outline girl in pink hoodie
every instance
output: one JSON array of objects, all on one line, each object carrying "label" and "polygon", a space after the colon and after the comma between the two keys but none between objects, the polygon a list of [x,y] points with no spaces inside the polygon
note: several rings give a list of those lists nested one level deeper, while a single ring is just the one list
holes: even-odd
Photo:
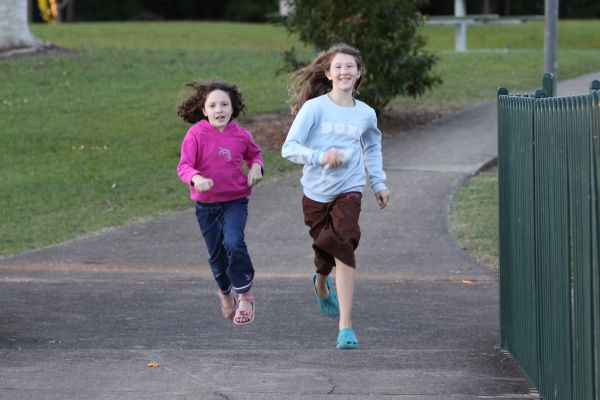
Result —
[{"label": "girl in pink hoodie", "polygon": [[[236,85],[213,79],[205,82],[191,82],[186,85],[194,90],[189,97],[178,107],[177,114],[185,121],[193,124],[183,140],[177,172],[182,181],[190,186],[190,198],[196,202],[196,215],[209,255],[209,263],[218,287],[222,315],[237,325],[247,325],[255,319],[255,300],[250,291],[254,276],[254,270],[244,238],[244,232],[247,219],[249,197],[253,186],[262,179],[264,168],[261,150],[254,142],[250,133],[233,121],[245,108],[243,97]],[[244,173],[242,162],[248,167],[248,175]],[[237,300],[232,291],[238,294]]]}]

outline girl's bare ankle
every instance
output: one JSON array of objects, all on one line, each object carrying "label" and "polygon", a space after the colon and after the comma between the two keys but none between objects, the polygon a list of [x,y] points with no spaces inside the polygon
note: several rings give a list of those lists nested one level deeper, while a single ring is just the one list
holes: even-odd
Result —
[{"label": "girl's bare ankle", "polygon": [[329,294],[329,293],[327,285],[327,277],[323,276],[324,275],[317,274],[316,277],[316,288],[318,295],[322,298],[326,298]]},{"label": "girl's bare ankle", "polygon": [[252,298],[253,297],[250,292],[245,292],[247,293],[240,293],[238,297],[239,300],[247,300]]}]

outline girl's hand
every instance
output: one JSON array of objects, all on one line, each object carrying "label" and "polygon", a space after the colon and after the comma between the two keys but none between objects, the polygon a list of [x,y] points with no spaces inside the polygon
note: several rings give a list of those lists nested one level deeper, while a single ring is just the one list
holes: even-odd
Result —
[{"label": "girl's hand", "polygon": [[248,173],[248,184],[247,182],[248,187],[251,187],[258,183],[262,178],[262,167],[260,164],[254,163],[256,164],[253,164]]},{"label": "girl's hand", "polygon": [[375,194],[376,199],[380,208],[381,209],[385,208],[389,202],[390,194],[389,190],[386,189],[379,192]]},{"label": "girl's hand", "polygon": [[342,156],[341,152],[334,148],[331,148],[325,152],[323,158],[323,163],[324,165],[328,165],[332,168],[336,168],[341,165],[342,157]]},{"label": "girl's hand", "polygon": [[201,193],[210,190],[214,185],[213,181],[209,178],[205,178],[199,175],[194,175],[192,178],[192,182],[197,192]]}]

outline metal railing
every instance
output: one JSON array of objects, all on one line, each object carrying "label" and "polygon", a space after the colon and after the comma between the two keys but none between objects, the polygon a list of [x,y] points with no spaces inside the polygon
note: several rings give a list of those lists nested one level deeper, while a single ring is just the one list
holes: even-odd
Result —
[{"label": "metal railing", "polygon": [[505,87],[498,90],[499,227],[500,241],[500,308],[501,346],[511,353],[536,386],[544,399],[577,400],[600,399],[600,279],[599,263],[600,213],[598,199],[600,168],[600,82],[594,81],[589,94],[565,97],[552,97],[555,85],[551,74],[545,74],[543,87],[533,95],[510,95]]}]

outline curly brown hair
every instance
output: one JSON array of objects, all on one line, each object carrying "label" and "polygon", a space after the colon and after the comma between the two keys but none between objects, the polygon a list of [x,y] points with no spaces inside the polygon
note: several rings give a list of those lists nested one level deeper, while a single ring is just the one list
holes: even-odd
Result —
[{"label": "curly brown hair", "polygon": [[188,82],[185,86],[193,89],[192,93],[178,106],[177,115],[187,122],[193,124],[203,119],[207,119],[202,110],[209,94],[215,90],[221,90],[225,92],[229,95],[232,105],[232,120],[239,116],[240,113],[245,112],[246,107],[243,96],[236,84],[228,83],[217,78],[213,78],[204,82],[194,81]]},{"label": "curly brown hair", "polygon": [[328,79],[325,73],[330,69],[332,59],[340,52],[354,57],[359,71],[361,71],[361,75],[356,82],[354,86],[354,91],[358,92],[359,87],[365,74],[365,67],[359,50],[345,43],[338,43],[333,45],[326,51],[320,52],[314,60],[308,65],[292,73],[290,77],[290,87],[291,97],[289,101],[291,114],[295,116],[306,101],[327,93],[332,90],[332,83]]}]

